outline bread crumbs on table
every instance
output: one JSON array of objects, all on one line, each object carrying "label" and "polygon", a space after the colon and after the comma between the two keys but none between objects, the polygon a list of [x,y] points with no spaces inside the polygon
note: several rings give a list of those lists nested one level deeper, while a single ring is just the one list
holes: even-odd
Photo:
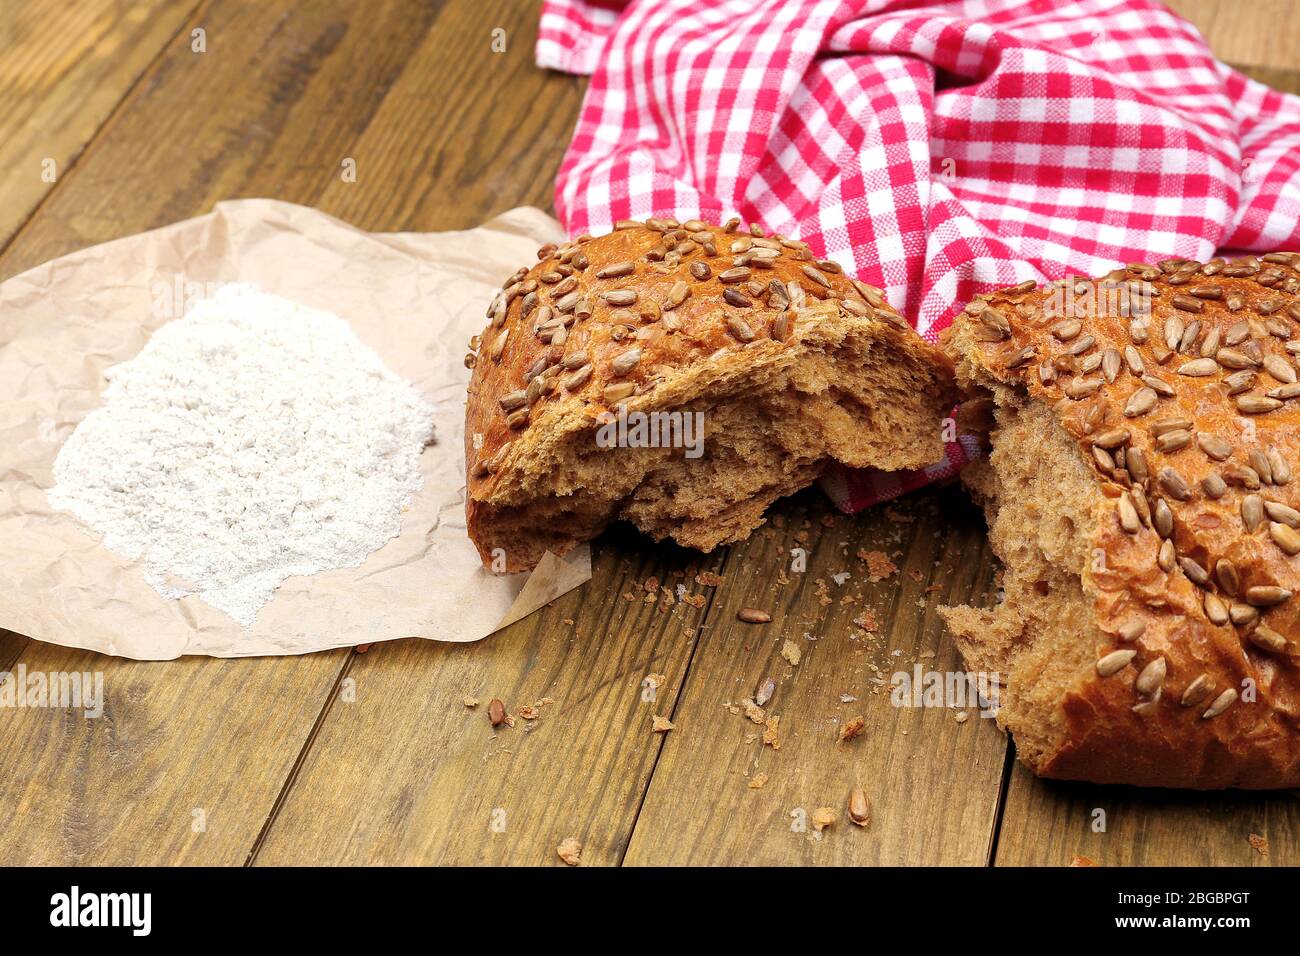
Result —
[{"label": "bread crumbs on table", "polygon": [[536,708],[530,705],[523,705],[518,707],[516,713],[522,719],[531,721],[537,719],[540,715]]},{"label": "bread crumbs on table", "polygon": [[798,666],[801,660],[802,654],[801,650],[797,644],[789,640],[785,640],[782,645],[781,656],[793,666]]},{"label": "bread crumbs on table", "polygon": [[879,630],[879,622],[873,610],[869,609],[864,609],[859,615],[852,619],[852,623],[863,630],[869,632],[875,632]]},{"label": "bread crumbs on table", "polygon": [[958,711],[954,716],[954,721],[959,724],[965,723],[969,718],[968,712],[964,711]]},{"label": "bread crumbs on table", "polygon": [[814,830],[819,833],[834,824],[836,820],[836,813],[831,807],[819,807],[814,810],[811,816],[811,820]]},{"label": "bread crumbs on table", "polygon": [[846,742],[862,735],[865,730],[865,719],[862,715],[857,715],[844,722],[840,729],[839,736],[839,742]]},{"label": "bread crumbs on table", "polygon": [[710,571],[702,571],[694,576],[695,583],[708,587],[716,587],[724,583],[725,577]]},{"label": "bread crumbs on table", "polygon": [[769,781],[769,775],[765,773],[759,773],[749,780],[748,785],[748,789],[761,789]]},{"label": "bread crumbs on table", "polygon": [[652,720],[652,732],[657,733],[666,733],[675,729],[675,724],[667,718],[659,715],[653,715]]},{"label": "bread crumbs on table", "polygon": [[898,572],[898,568],[883,551],[876,550],[872,551],[858,550],[857,557],[867,563],[868,579],[874,583],[884,580]]},{"label": "bread crumbs on table", "polygon": [[650,688],[657,689],[665,684],[667,679],[665,675],[657,673],[646,674],[642,681],[642,685]]},{"label": "bread crumbs on table", "polygon": [[920,583],[924,581],[924,575],[917,569],[908,569],[908,576],[912,578],[916,583]]},{"label": "bread crumbs on table", "polygon": [[778,731],[780,719],[779,715],[771,715],[766,718],[764,725],[765,728],[762,735],[763,744],[770,746],[775,750],[780,750],[780,739]]},{"label": "bread crumbs on table", "polygon": [[751,722],[762,725],[766,719],[765,711],[750,698],[745,698],[740,705],[745,715]]},{"label": "bread crumbs on table", "polygon": [[1073,867],[1096,867],[1099,865],[1090,858],[1082,855],[1075,855],[1068,866]]},{"label": "bread crumbs on table", "polygon": [[1251,847],[1255,850],[1262,856],[1267,857],[1269,854],[1269,843],[1267,838],[1261,835],[1251,833],[1248,838]]},{"label": "bread crumbs on table", "polygon": [[557,849],[557,854],[562,861],[571,866],[576,866],[580,864],[580,859],[583,846],[576,838],[570,837],[561,841]]},{"label": "bread crumbs on table", "polygon": [[479,698],[471,696],[465,696],[462,701],[464,706],[471,709],[477,707],[480,702]]}]

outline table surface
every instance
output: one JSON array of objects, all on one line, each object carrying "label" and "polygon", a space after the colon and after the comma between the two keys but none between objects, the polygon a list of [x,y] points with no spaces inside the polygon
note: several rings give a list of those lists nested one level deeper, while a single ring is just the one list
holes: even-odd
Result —
[{"label": "table surface", "polygon": [[[1283,864],[1300,862],[1300,802],[1293,793],[1177,793],[1040,782],[1015,762],[1006,737],[972,710],[892,707],[885,685],[895,670],[957,670],[960,661],[935,609],[946,602],[991,602],[995,570],[980,517],[959,488],[949,486],[852,518],[834,515],[815,491],[784,501],[750,541],[703,556],[615,530],[595,543],[592,582],[485,642],[463,647],[416,639],[296,658],[135,663],[52,646],[0,630],[0,671],[103,671],[108,699],[102,720],[58,710],[0,710],[0,862],[7,864],[561,864],[556,844],[576,836],[589,864],[1067,864],[1080,857],[1102,864]],[[551,185],[584,90],[584,81],[534,68],[535,6],[518,0],[393,0],[363,4],[317,0],[82,0],[74,4],[0,0],[0,279],[78,248],[206,212],[219,200],[260,195],[314,206],[366,229],[431,231],[468,227],[517,204],[551,207]],[[1254,0],[1250,18],[1228,0],[1178,0],[1221,57],[1277,87],[1299,92],[1300,5],[1292,0]],[[797,825],[821,805],[840,809],[855,785],[869,793],[874,817],[865,830],[840,821],[820,836]],[[763,742],[760,728],[729,708],[770,676],[777,687],[768,711],[779,716],[779,749]],[[538,718],[495,732],[467,695],[517,708],[549,698]],[[807,573],[782,575],[793,547],[807,550]],[[767,608],[771,625],[740,624],[740,607]],[[839,726],[860,714],[867,732],[844,745]],[[670,715],[675,731],[653,734],[651,715]],[[781,656],[786,640],[802,651],[797,667]],[[346,158],[356,160],[356,182],[339,177]],[[495,29],[504,30],[506,51],[493,52]],[[664,677],[652,694],[642,688],[648,674]]]}]

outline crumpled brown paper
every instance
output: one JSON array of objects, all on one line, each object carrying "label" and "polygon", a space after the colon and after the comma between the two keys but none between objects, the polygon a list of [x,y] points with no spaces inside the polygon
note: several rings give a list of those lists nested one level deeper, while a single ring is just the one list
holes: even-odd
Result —
[{"label": "crumpled brown paper", "polygon": [[[170,659],[190,653],[217,656],[286,655],[412,636],[448,641],[476,641],[590,579],[589,552],[584,547],[560,560],[550,554],[533,574],[498,577],[485,571],[465,533],[463,443],[466,342],[484,327],[484,307],[505,277],[534,257],[539,245],[562,238],[558,223],[535,208],[517,208],[474,230],[433,234],[370,234],[309,208],[265,199],[223,202],[206,216],[90,248],[47,263],[0,284],[0,626],[40,640],[137,659]],[[100,403],[105,369],[135,356],[158,327],[182,315],[187,305],[226,282],[241,282],[341,316],[393,371],[407,379],[435,403],[436,442],[421,458],[425,484],[403,517],[402,532],[359,567],[288,579],[247,630],[199,599],[165,600],[146,583],[136,564],[104,548],[98,536],[46,500],[56,454],[78,423]]]}]

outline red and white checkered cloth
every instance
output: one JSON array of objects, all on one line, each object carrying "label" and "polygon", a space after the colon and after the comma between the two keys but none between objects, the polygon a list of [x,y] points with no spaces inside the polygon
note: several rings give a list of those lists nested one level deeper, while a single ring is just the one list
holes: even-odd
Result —
[{"label": "red and white checkered cloth", "polygon": [[[1300,249],[1300,99],[1271,90],[1218,63],[1193,27],[1153,0],[955,0],[544,0],[536,54],[538,65],[592,76],[573,139],[559,172],[555,198],[560,217],[572,233],[608,231],[617,219],[667,216],[724,219],[732,215],[807,242],[816,253],[880,288],[923,335],[931,339],[974,294],[1024,281],[1106,273],[1118,263],[1176,256],[1206,260],[1221,250]],[[946,463],[916,474],[835,472],[822,484],[840,507],[852,511],[955,472],[975,450],[952,444]]]}]

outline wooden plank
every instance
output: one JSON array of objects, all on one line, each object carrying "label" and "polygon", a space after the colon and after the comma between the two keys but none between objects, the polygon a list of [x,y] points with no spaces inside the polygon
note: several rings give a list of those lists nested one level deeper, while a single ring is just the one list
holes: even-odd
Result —
[{"label": "wooden plank", "polygon": [[[1293,792],[1254,793],[1241,791],[1209,792],[1153,790],[1040,780],[1018,763],[1012,774],[997,846],[996,863],[1002,866],[1068,865],[1078,856],[1102,866],[1294,866],[1300,863],[1300,798]],[[1252,845],[1252,835],[1267,840],[1267,854]]]},{"label": "wooden plank", "polygon": [[167,44],[189,42],[176,37],[189,15],[197,8],[199,0],[145,0],[125,6],[117,0],[85,0],[75,3],[26,3],[10,1],[0,10],[0,99],[6,106],[0,113],[0,250],[75,163],[84,148],[147,67]]},{"label": "wooden plank", "polygon": [[1300,46],[1300,24],[1294,0],[1252,0],[1248,5],[1235,0],[1167,0],[1168,6],[1195,26],[1220,60],[1245,66],[1287,70],[1296,68],[1295,55]]},{"label": "wooden plank", "polygon": [[[547,201],[550,191],[536,188],[552,171],[568,127],[557,123],[555,138],[497,177],[493,209],[472,209],[448,180],[420,204],[391,209],[391,183],[450,147],[478,156],[445,166],[458,172],[493,161],[442,120],[440,103],[384,121],[401,125],[384,133],[388,147],[365,152],[356,184],[324,196],[364,134],[380,137],[372,127],[385,96],[407,69],[430,69],[428,50],[462,48],[500,24],[520,37],[515,54],[523,57],[535,11],[507,0],[438,6],[419,0],[369,4],[245,2],[215,4],[202,15],[209,53],[170,49],[138,85],[100,138],[0,259],[0,276],[7,276],[67,251],[205,212],[220,198],[261,195],[321,206],[328,212],[394,230],[438,228],[480,219],[502,206]],[[0,804],[22,809],[24,825],[0,827],[0,858],[9,863],[240,863],[247,858],[341,674],[348,652],[275,659],[141,663],[96,657],[28,641],[16,660],[32,669],[71,671],[93,664],[104,673],[110,718],[87,720],[48,710],[15,710],[2,715],[7,747],[0,783]],[[508,88],[498,107],[527,115],[539,102],[572,116],[579,87],[536,70],[502,77],[484,39],[484,54],[461,76],[468,88]],[[203,838],[192,835],[189,812],[208,807],[213,829]]]},{"label": "wooden plank", "polygon": [[[942,603],[987,600],[993,573],[981,517],[957,488],[925,491],[889,508],[875,508],[853,519],[831,516],[815,489],[777,507],[778,524],[732,549],[674,718],[679,728],[669,737],[650,786],[626,860],[628,864],[985,864],[989,855],[1006,751],[1003,735],[971,708],[961,724],[953,708],[893,706],[887,686],[896,671],[956,672],[962,667],[935,609]],[[723,706],[748,696],[768,676],[779,685],[766,711],[779,716],[780,750],[763,745],[760,727]],[[864,830],[849,824],[843,809],[852,787],[863,786],[873,805],[873,822]],[[834,808],[837,820],[821,839],[797,826],[822,805]],[[868,563],[856,555],[878,551],[902,569],[880,581],[869,581]],[[838,741],[841,726],[855,715],[866,717],[866,732],[845,744]],[[740,623],[736,614],[744,606],[770,611],[773,621],[763,625]],[[789,571],[795,546],[807,550],[807,572]],[[878,629],[870,634],[852,624],[866,614],[874,616]],[[782,656],[786,640],[803,655],[795,667]],[[768,778],[760,790],[750,787],[762,773]],[[831,576],[846,572],[851,576],[838,585]]]},{"label": "wooden plank", "polygon": [[[253,861],[259,864],[562,865],[555,850],[570,835],[583,842],[583,865],[615,864],[620,860],[663,738],[652,731],[652,715],[671,713],[704,611],[683,601],[667,606],[660,590],[648,604],[647,580],[708,599],[709,589],[696,583],[689,567],[703,562],[698,554],[666,546],[653,546],[628,531],[607,536],[598,547],[590,584],[480,644],[456,646],[414,641],[377,646],[354,662],[348,676],[356,681],[355,702],[333,705]],[[499,697],[511,713],[549,697],[535,722],[522,719],[493,733],[485,712],[491,698]],[[643,679],[653,673],[667,677],[650,702],[643,699]],[[471,710],[462,701],[467,694],[481,701]]]}]

